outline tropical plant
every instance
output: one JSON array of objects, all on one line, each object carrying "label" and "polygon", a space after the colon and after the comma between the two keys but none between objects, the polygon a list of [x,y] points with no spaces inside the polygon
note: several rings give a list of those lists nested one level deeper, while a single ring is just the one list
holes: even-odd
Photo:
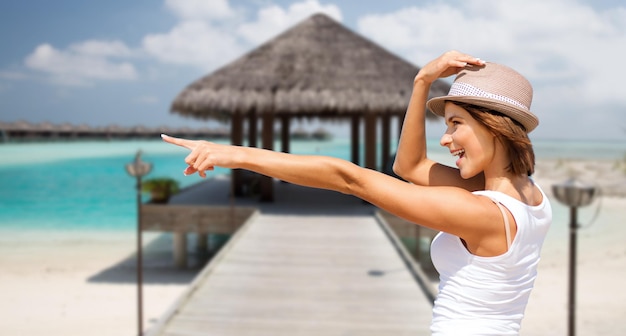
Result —
[{"label": "tropical plant", "polygon": [[176,194],[180,189],[178,181],[172,178],[164,177],[160,177],[156,178],[145,179],[142,183],[142,191],[151,193],[151,201],[155,203],[165,203],[169,200],[170,196]]}]

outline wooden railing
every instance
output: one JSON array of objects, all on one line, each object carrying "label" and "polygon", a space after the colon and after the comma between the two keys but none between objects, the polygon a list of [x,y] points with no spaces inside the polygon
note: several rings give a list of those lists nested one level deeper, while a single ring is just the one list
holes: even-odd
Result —
[{"label": "wooden railing", "polygon": [[181,268],[187,267],[187,237],[188,233],[198,234],[198,248],[206,250],[207,238],[209,234],[233,234],[253,215],[258,211],[256,207],[207,206],[191,205],[166,205],[146,204],[141,206],[141,231],[148,231],[171,232],[174,240],[173,253],[175,264]]},{"label": "wooden railing", "polygon": [[397,237],[401,239],[405,244],[410,241],[412,243],[407,245],[407,250],[426,272],[435,272],[429,253],[430,248],[430,244],[432,240],[438,232],[434,230],[415,224],[391,214],[383,210],[379,210],[379,214],[383,217],[387,224]]}]

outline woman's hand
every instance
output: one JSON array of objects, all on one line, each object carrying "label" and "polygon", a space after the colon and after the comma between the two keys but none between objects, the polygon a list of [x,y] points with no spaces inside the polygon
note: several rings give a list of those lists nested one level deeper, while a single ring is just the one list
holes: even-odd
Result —
[{"label": "woman's hand", "polygon": [[444,78],[456,74],[466,67],[474,65],[478,66],[486,64],[485,62],[473,56],[456,51],[448,51],[430,62],[419,71],[415,78],[414,82],[423,81],[429,84],[440,78]]},{"label": "woman's hand", "polygon": [[453,185],[470,189],[465,186],[466,181],[459,177],[458,170],[440,164],[428,158],[427,154],[425,125],[426,111],[426,104],[429,94],[430,86],[435,80],[455,74],[468,66],[479,66],[485,64],[482,60],[466,54],[455,51],[449,51],[436,58],[423,67],[415,77],[412,94],[405,116],[404,122],[393,168],[395,173],[404,179],[418,185],[431,186]]},{"label": "woman's hand", "polygon": [[192,152],[184,159],[188,166],[184,171],[184,175],[190,175],[197,172],[202,178],[206,178],[206,170],[213,170],[215,166],[227,168],[234,168],[235,147],[231,146],[217,144],[201,140],[191,140],[172,137],[162,134],[162,139],[166,142],[189,149]]}]

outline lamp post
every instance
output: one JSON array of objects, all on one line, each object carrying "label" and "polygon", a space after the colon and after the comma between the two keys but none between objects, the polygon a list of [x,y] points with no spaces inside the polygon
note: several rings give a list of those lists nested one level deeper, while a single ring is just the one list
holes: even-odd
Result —
[{"label": "lamp post", "polygon": [[585,185],[574,178],[571,178],[562,183],[553,185],[552,190],[554,195],[558,201],[569,207],[570,212],[569,237],[570,242],[569,253],[569,285],[568,292],[569,296],[568,309],[568,336],[575,336],[575,316],[576,294],[576,263],[577,231],[578,227],[577,218],[577,208],[589,205],[593,200],[596,195],[596,187]]},{"label": "lamp post", "polygon": [[141,160],[141,153],[140,149],[137,153],[133,162],[126,164],[125,168],[129,175],[136,178],[136,192],[137,214],[137,264],[136,268],[137,272],[137,301],[138,335],[141,336],[143,331],[143,310],[142,287],[143,278],[142,277],[142,266],[143,262],[142,257],[142,243],[141,220],[141,206],[142,202],[141,197],[141,181],[142,177],[148,174],[152,168],[152,164],[145,162]]}]

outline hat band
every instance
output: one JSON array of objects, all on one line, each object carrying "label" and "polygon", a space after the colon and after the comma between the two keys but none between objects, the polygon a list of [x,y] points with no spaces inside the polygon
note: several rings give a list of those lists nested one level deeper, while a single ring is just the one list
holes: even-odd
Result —
[{"label": "hat band", "polygon": [[507,103],[514,105],[528,111],[528,107],[521,103],[515,100],[508,97],[487,92],[481,89],[469,84],[464,83],[454,82],[451,86],[448,96],[468,96],[479,97],[498,100]]}]

